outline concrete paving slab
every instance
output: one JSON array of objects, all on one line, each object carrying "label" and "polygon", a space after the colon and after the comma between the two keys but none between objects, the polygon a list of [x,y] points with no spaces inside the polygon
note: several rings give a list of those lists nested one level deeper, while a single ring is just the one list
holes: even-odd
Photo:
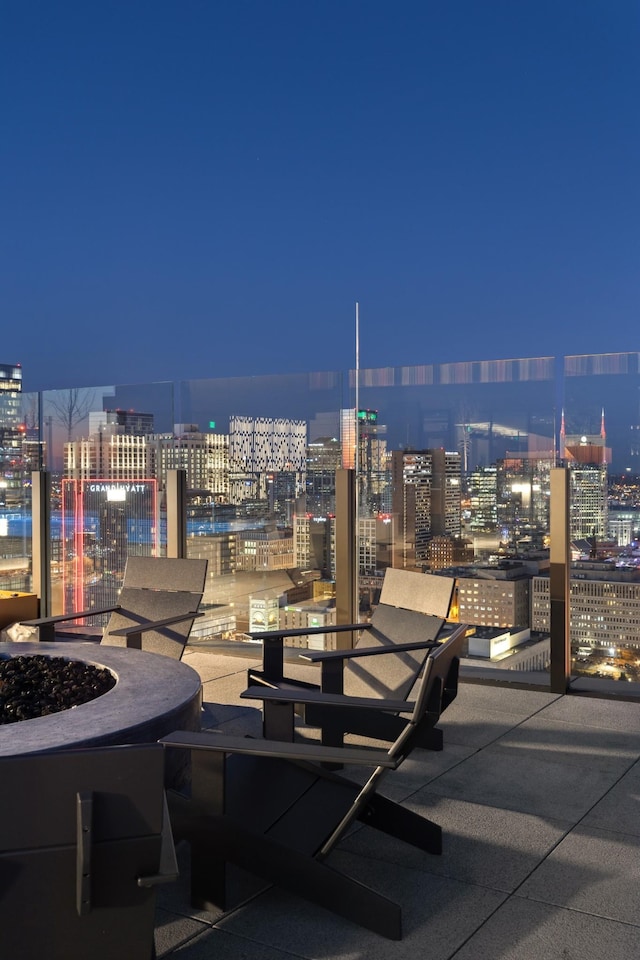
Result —
[{"label": "concrete paving slab", "polygon": [[472,704],[465,704],[453,713],[451,707],[442,717],[438,725],[443,731],[444,741],[447,746],[454,744],[466,746],[470,748],[479,749],[487,746],[497,741],[506,733],[513,729],[515,723],[519,723],[521,718],[515,718],[505,713],[493,712],[488,708],[479,713],[476,707]]},{"label": "concrete paving slab", "polygon": [[202,688],[204,702],[238,706],[245,709],[251,707],[259,708],[259,704],[251,701],[242,700],[240,694],[246,687],[246,673],[235,673],[205,681]]},{"label": "concrete paving slab", "polygon": [[441,825],[443,832],[443,854],[434,856],[366,827],[342,841],[341,848],[364,855],[374,849],[376,858],[418,870],[510,893],[522,883],[567,833],[570,825],[566,823],[493,807],[449,799],[431,794],[428,787],[415,794],[404,806]]},{"label": "concrete paving slab", "polygon": [[559,695],[541,691],[517,689],[487,684],[479,684],[460,682],[458,690],[458,697],[448,709],[446,716],[451,711],[455,712],[460,706],[466,703],[473,705],[480,716],[486,710],[499,713],[505,713],[514,718],[523,719],[547,707],[559,699]]},{"label": "concrete paving slab", "polygon": [[236,704],[225,704],[216,702],[206,701],[202,703],[201,720],[202,729],[207,729],[217,727],[230,721],[245,716],[253,716],[257,715],[261,720],[261,715],[259,711]]},{"label": "concrete paving slab", "polygon": [[251,667],[255,667],[261,663],[261,657],[238,657],[195,650],[187,647],[181,659],[198,672],[204,682],[208,680],[236,674],[243,675],[246,679],[246,671]]},{"label": "concrete paving slab", "polygon": [[611,730],[620,730],[640,734],[640,704],[609,699],[597,699],[592,697],[570,696],[565,696],[556,700],[545,708],[542,715],[546,720],[558,720]]},{"label": "concrete paving slab", "polygon": [[455,960],[604,960],[629,960],[640,955],[640,928],[574,911],[532,901],[511,897],[455,955]]},{"label": "concrete paving slab", "polygon": [[617,780],[618,776],[612,772],[593,767],[587,773],[583,767],[559,762],[550,755],[513,751],[497,745],[491,745],[433,781],[429,786],[430,792],[455,799],[468,801],[575,823],[599,801]]},{"label": "concrete paving slab", "polygon": [[197,937],[205,931],[210,929],[210,925],[182,916],[177,916],[160,909],[156,913],[156,922],[154,934],[156,952],[158,959],[171,954],[183,945]]},{"label": "concrete paving slab", "polygon": [[640,761],[626,773],[583,819],[582,824],[607,829],[614,827],[617,831],[635,836],[640,836]]},{"label": "concrete paving slab", "polygon": [[640,926],[640,902],[638,895],[640,880],[640,838],[580,824],[567,836],[519,889],[518,896],[529,898]]},{"label": "concrete paving slab", "polygon": [[249,940],[242,936],[213,928],[179,947],[171,955],[177,957],[181,960],[295,960],[292,953],[271,947],[262,942]]},{"label": "concrete paving slab", "polygon": [[602,770],[611,770],[620,774],[634,764],[640,756],[640,739],[636,733],[615,729],[608,729],[546,718],[546,713],[528,719],[504,735],[499,742],[499,747],[524,756],[545,757],[567,764],[591,768],[595,766]]},{"label": "concrete paving slab", "polygon": [[426,956],[431,960],[447,960],[505,899],[502,893],[440,877],[430,876],[426,885],[424,875],[410,869],[335,851],[327,862],[401,903],[403,914],[403,939],[399,941],[388,940],[301,899],[273,889],[219,922],[217,927],[289,952],[300,958],[334,958],[372,960],[411,960]]}]

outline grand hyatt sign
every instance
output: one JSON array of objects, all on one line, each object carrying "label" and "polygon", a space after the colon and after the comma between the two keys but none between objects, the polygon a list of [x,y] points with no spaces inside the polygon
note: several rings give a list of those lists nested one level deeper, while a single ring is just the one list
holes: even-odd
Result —
[{"label": "grand hyatt sign", "polygon": [[109,499],[122,499],[129,493],[135,494],[142,493],[148,493],[154,488],[148,483],[88,483],[85,487],[86,490],[93,493],[106,493]]}]

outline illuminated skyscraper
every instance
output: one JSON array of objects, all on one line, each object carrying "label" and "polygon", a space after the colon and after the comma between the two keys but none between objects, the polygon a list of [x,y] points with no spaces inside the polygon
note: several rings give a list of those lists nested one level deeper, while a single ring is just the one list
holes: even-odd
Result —
[{"label": "illuminated skyscraper", "polygon": [[393,566],[410,569],[415,568],[420,569],[428,563],[428,543],[433,535],[447,535],[459,538],[461,531],[461,454],[440,449],[419,451],[396,451],[392,453],[393,514],[396,519],[396,544],[394,554]]}]

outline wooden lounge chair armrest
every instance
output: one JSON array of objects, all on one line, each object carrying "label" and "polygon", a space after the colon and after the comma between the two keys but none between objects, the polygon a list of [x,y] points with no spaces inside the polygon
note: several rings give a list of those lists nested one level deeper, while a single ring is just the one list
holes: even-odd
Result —
[{"label": "wooden lounge chair armrest", "polygon": [[22,625],[38,627],[69,621],[116,611],[120,609],[119,605],[102,608],[93,608],[88,610],[66,614],[21,621]]},{"label": "wooden lounge chair armrest", "polygon": [[390,758],[387,751],[354,747],[330,747],[318,744],[296,743],[233,736],[209,732],[176,731],[158,740],[164,747],[213,751],[218,753],[241,754],[252,756],[281,758],[302,761],[351,763],[377,767],[381,766],[395,769],[401,761]]},{"label": "wooden lounge chair armrest", "polygon": [[377,656],[387,654],[394,654],[424,649],[429,649],[439,646],[439,641],[418,641],[398,644],[394,643],[386,646],[362,647],[344,650],[316,651],[310,651],[298,654],[300,658],[313,662],[325,662],[333,660],[340,660],[353,659],[365,656]]},{"label": "wooden lounge chair armrest", "polygon": [[93,608],[89,610],[79,611],[72,613],[21,621],[24,626],[37,627],[39,631],[37,639],[41,642],[55,642],[56,638],[55,633],[55,626],[56,624],[85,618],[89,616],[94,616],[107,613],[111,613],[120,609],[120,605],[109,606],[111,607],[99,608]]},{"label": "wooden lounge chair armrest", "polygon": [[264,701],[293,702],[302,704],[365,709],[395,713],[411,713],[416,703],[400,699],[379,698],[371,697],[357,697],[336,693],[327,693],[322,691],[294,688],[274,688],[259,686],[251,686],[239,695],[244,699],[255,699]]},{"label": "wooden lounge chair armrest", "polygon": [[140,649],[142,634],[169,626],[178,623],[197,618],[203,616],[203,612],[191,611],[189,612],[162,619],[157,621],[145,622],[128,627],[110,631],[110,636],[124,636],[127,640],[127,646]]}]

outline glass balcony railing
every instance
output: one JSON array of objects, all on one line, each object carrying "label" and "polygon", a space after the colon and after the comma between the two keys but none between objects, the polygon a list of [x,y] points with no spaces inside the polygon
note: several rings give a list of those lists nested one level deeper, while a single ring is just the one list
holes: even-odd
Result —
[{"label": "glass balcony railing", "polygon": [[[254,632],[275,627],[321,626],[336,621],[336,592],[342,576],[336,543],[344,532],[335,471],[353,471],[352,565],[358,576],[354,618],[367,617],[377,602],[386,567],[393,566],[452,576],[456,583],[450,616],[478,628],[469,636],[466,666],[471,675],[548,683],[551,652],[549,555],[551,470],[567,463],[571,479],[570,528],[578,562],[571,575],[572,672],[598,680],[618,678],[620,693],[640,677],[640,586],[636,540],[640,523],[640,426],[634,421],[640,382],[638,354],[488,361],[360,371],[357,392],[354,371],[86,387],[19,395],[15,413],[5,416],[0,455],[0,592],[39,592],[50,613],[102,607],[116,601],[128,555],[186,555],[209,560],[203,617],[195,624],[192,642],[231,648]],[[48,544],[33,545],[32,474],[44,470],[49,479]],[[45,590],[33,569],[46,557]],[[175,476],[183,477],[184,489],[171,486]]]}]

